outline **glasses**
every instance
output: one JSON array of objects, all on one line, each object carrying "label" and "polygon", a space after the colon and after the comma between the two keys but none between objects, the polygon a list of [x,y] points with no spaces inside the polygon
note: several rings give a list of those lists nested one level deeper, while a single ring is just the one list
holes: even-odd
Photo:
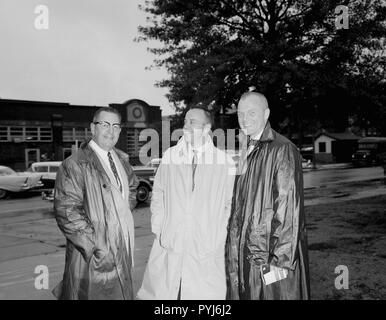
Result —
[{"label": "glasses", "polygon": [[97,122],[93,122],[93,124],[99,124],[102,128],[107,130],[108,128],[109,130],[112,125],[113,130],[117,131],[121,130],[122,126],[120,123],[118,123],[110,124],[109,122],[105,121],[95,121]]}]

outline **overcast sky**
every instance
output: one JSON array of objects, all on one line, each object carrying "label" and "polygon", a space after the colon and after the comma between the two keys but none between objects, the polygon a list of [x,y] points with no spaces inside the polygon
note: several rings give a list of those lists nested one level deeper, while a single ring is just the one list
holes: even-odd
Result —
[{"label": "overcast sky", "polygon": [[[146,50],[147,46],[156,46],[157,43],[134,42],[133,40],[137,35],[137,26],[146,24],[146,14],[138,9],[138,5],[146,0],[0,0],[0,98],[61,102],[85,105],[107,105],[111,103],[120,103],[135,98],[141,99],[152,105],[160,105],[164,115],[174,113],[165,96],[167,90],[154,87],[155,82],[168,77],[165,70],[145,70],[152,62],[155,57]],[[40,15],[34,11],[38,5],[45,5],[48,9],[48,30],[37,30],[34,22]]]}]

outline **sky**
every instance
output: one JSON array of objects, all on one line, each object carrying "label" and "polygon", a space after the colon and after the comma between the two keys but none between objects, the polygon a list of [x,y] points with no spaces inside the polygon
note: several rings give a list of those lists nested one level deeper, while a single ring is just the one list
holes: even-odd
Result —
[{"label": "sky", "polygon": [[[141,99],[152,105],[161,106],[162,116],[175,113],[165,95],[168,89],[155,87],[155,83],[169,77],[165,69],[145,70],[153,64],[155,56],[147,51],[147,47],[161,47],[160,43],[154,41],[148,42],[134,42],[134,38],[138,35],[137,29],[139,25],[146,25],[146,14],[138,8],[138,4],[143,4],[145,0],[0,0],[0,98],[57,102],[63,102],[72,104],[106,106],[110,103],[122,103],[130,99]],[[40,11],[38,5],[43,5],[48,11]]]}]

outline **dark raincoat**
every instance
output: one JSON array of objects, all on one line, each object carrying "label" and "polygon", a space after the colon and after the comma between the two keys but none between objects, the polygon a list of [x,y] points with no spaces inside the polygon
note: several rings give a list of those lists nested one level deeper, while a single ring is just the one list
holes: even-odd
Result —
[{"label": "dark raincoat", "polygon": [[[264,130],[259,143],[248,156],[244,172],[236,178],[231,216],[228,227],[228,234],[226,246],[227,299],[245,299],[249,300],[268,299],[309,299],[310,295],[306,228],[305,225],[301,157],[296,147],[287,139],[273,130],[268,122]],[[267,263],[289,270],[287,278],[268,285],[263,284],[259,266]]]},{"label": "dark raincoat", "polygon": [[[65,160],[60,167],[56,177],[54,208],[56,219],[59,227],[67,239],[65,265],[63,280],[52,292],[58,299],[134,299],[131,274],[132,258],[129,254],[121,229],[117,230],[116,217],[113,201],[110,180],[97,156],[87,143],[83,143],[78,152]],[[138,180],[129,163],[127,155],[120,150],[114,149],[124,167],[128,180],[130,210],[136,206],[136,189],[138,185]],[[114,257],[115,268],[110,272],[99,272],[93,253],[96,247],[106,252],[110,251]]]}]

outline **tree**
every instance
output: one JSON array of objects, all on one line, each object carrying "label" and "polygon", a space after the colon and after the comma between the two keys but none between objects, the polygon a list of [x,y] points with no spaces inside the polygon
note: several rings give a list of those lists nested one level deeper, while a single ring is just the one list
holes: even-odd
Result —
[{"label": "tree", "polygon": [[[384,87],[385,54],[382,50],[382,41],[385,35],[385,22],[386,10],[382,0],[350,1],[326,0],[189,0],[149,0],[141,8],[152,17],[149,26],[140,26],[138,41],[157,39],[163,43],[164,47],[149,49],[156,55],[155,66],[165,66],[171,77],[160,82],[158,86],[169,88],[168,98],[176,107],[177,113],[182,113],[186,107],[196,103],[208,104],[215,101],[215,112],[230,108],[251,85],[267,96],[272,112],[272,122],[288,134],[294,130],[301,132],[316,125],[337,127],[337,123],[328,123],[333,113],[341,127],[350,114],[361,112],[363,105],[359,104],[352,108],[351,101],[358,101],[359,97],[371,102],[378,111],[385,102]],[[339,5],[347,5],[349,9],[349,28],[337,30],[335,23],[335,8]]]}]

